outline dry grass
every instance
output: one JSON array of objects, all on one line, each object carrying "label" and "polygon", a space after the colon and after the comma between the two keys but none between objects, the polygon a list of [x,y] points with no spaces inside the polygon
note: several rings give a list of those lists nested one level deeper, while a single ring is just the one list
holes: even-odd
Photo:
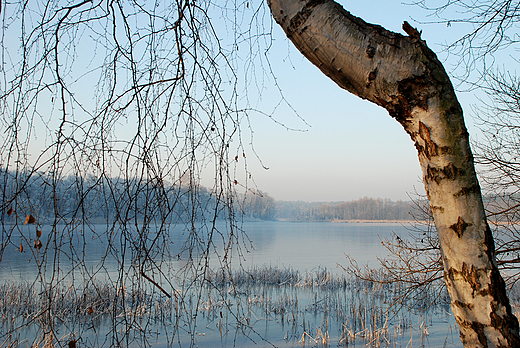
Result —
[{"label": "dry grass", "polygon": [[[389,310],[388,306],[395,291],[400,291],[392,285],[377,284],[322,269],[308,273],[301,273],[292,269],[281,269],[273,267],[260,267],[247,270],[237,270],[228,275],[217,272],[207,274],[206,281],[193,290],[181,292],[179,298],[167,298],[160,292],[148,292],[144,289],[129,287],[117,289],[109,282],[91,282],[80,289],[71,285],[62,285],[54,287],[51,294],[26,283],[5,283],[0,286],[0,311],[2,319],[0,342],[2,347],[25,342],[36,347],[64,346],[70,341],[84,339],[89,334],[89,346],[110,345],[103,336],[118,335],[119,339],[129,337],[138,344],[154,333],[163,335],[174,328],[176,337],[204,339],[214,336],[224,337],[237,334],[256,335],[257,328],[269,328],[266,339],[280,341],[290,346],[298,345],[323,347],[359,344],[370,347],[395,347],[397,341],[412,335],[406,342],[417,343],[428,334],[428,327],[425,321],[413,323],[409,313]],[[272,337],[270,331],[279,332],[281,327],[284,331],[283,337]],[[21,337],[33,339],[24,341]]]}]

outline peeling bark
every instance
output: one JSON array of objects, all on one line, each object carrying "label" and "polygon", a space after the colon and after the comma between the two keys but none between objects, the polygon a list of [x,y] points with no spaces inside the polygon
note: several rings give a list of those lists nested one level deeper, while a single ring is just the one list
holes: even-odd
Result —
[{"label": "peeling bark", "polygon": [[485,215],[462,110],[448,76],[436,56],[421,38],[421,33],[405,22],[403,29],[408,36],[388,31],[380,26],[369,24],[352,15],[332,0],[267,0],[274,17],[298,49],[326,75],[343,88],[360,97],[383,107],[399,122],[415,144],[441,245],[447,287],[451,298],[452,310],[458,322],[461,338],[465,347],[520,347],[518,321],[512,314],[504,283],[497,268],[494,243]]}]

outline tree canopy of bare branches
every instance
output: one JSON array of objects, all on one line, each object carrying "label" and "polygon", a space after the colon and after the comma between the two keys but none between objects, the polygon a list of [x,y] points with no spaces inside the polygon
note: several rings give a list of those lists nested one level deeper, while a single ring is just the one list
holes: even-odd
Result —
[{"label": "tree canopy of bare branches", "polygon": [[[0,2],[0,115],[0,175],[1,257],[6,249],[16,249],[36,266],[36,290],[46,298],[48,306],[38,319],[42,336],[57,339],[52,309],[60,286],[69,281],[74,288],[95,284],[97,277],[106,277],[113,282],[119,301],[125,303],[125,294],[147,292],[173,299],[179,311],[175,328],[183,320],[189,324],[194,320],[185,297],[196,281],[205,279],[212,257],[223,271],[245,245],[235,215],[236,187],[247,191],[251,175],[248,171],[243,135],[249,113],[254,111],[246,97],[249,88],[261,89],[270,72],[262,55],[270,46],[270,28],[264,26],[266,8],[262,3],[255,8],[249,2],[173,1],[63,1]],[[88,247],[94,240],[102,242],[103,253],[99,263],[89,268],[84,261]],[[123,339],[117,334],[133,327],[132,313],[124,320],[113,320],[111,330],[113,340]],[[117,263],[118,274],[110,273],[105,264],[110,259]],[[182,269],[173,269],[169,260],[186,260]],[[207,190],[200,181],[203,175],[210,178]],[[238,59],[238,48],[246,52]]]}]

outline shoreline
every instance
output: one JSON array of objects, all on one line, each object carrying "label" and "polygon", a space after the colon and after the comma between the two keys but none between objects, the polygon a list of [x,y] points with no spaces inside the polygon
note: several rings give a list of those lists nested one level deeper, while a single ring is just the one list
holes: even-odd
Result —
[{"label": "shoreline", "polygon": [[351,219],[347,220],[333,220],[329,222],[336,223],[383,223],[402,224],[424,224],[428,223],[426,221],[408,220],[374,220],[354,219]]},{"label": "shoreline", "polygon": [[286,219],[278,219],[272,221],[285,222],[311,223],[317,222],[316,223],[322,222],[333,223],[379,223],[402,224],[427,224],[427,221],[407,220],[381,220],[359,219],[351,219],[343,220],[337,219],[333,220],[315,221],[296,220]]}]

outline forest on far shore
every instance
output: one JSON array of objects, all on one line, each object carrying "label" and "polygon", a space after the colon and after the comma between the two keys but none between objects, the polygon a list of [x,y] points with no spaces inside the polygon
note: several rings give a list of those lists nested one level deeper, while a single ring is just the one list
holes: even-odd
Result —
[{"label": "forest on far shore", "polygon": [[414,220],[414,208],[413,203],[409,201],[394,201],[387,199],[365,197],[357,200],[340,202],[302,202],[280,201],[276,202],[277,207],[276,212],[276,218],[280,220],[319,221],[371,220]]},{"label": "forest on far shore", "polygon": [[[13,223],[15,219],[24,219],[26,215],[33,215],[39,223],[54,221],[58,223],[74,220],[89,221],[94,223],[106,221],[135,221],[153,220],[169,223],[185,223],[189,221],[206,221],[213,218],[220,219],[229,219],[230,213],[243,220],[321,221],[373,220],[414,220],[418,215],[418,206],[411,201],[393,201],[389,199],[373,198],[365,197],[354,201],[329,202],[277,201],[267,193],[251,189],[244,193],[237,192],[231,201],[211,189],[199,185],[187,184],[183,182],[170,183],[139,179],[128,179],[90,176],[84,177],[67,176],[52,182],[44,173],[4,172],[6,180],[0,183],[0,190],[3,194],[0,222]],[[216,216],[214,211],[217,206],[221,207]],[[234,214],[227,208],[233,206]],[[12,215],[6,211],[11,210],[16,213]],[[129,197],[136,197],[132,201]]]},{"label": "forest on far shore", "polygon": [[268,220],[301,221],[307,222],[330,221],[345,221],[360,220],[381,221],[396,220],[400,221],[411,220],[415,220],[421,213],[417,205],[410,201],[393,201],[389,199],[374,198],[364,197],[357,200],[336,202],[316,202],[294,201],[277,201],[266,193],[260,192],[253,192],[246,194],[241,209],[245,218]]},{"label": "forest on far shore", "polygon": [[[395,201],[388,199],[364,197],[357,200],[332,202],[281,201],[277,201],[266,193],[249,191],[239,204],[241,214],[246,219],[274,220],[289,221],[315,222],[376,221],[424,221],[432,219],[428,201],[425,197],[417,196],[407,201]],[[500,195],[492,194],[483,196],[484,205],[491,223],[520,223],[520,216],[515,213],[508,214],[512,205],[520,199],[519,195],[513,194]]]}]

